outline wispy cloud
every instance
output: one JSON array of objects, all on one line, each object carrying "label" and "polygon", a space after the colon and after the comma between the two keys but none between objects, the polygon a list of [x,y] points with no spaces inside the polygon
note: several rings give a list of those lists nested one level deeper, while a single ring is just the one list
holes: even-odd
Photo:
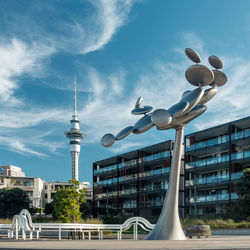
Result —
[{"label": "wispy cloud", "polygon": [[128,17],[133,4],[136,1],[128,0],[113,0],[109,1],[105,0],[92,1],[96,8],[96,16],[91,20],[95,20],[94,30],[92,26],[91,28],[90,37],[85,40],[87,41],[82,44],[85,44],[81,52],[84,54],[98,50],[102,48],[110,41],[112,37],[117,31],[121,26],[125,25],[128,21]]},{"label": "wispy cloud", "polygon": [[53,48],[49,48],[45,46],[38,46],[37,44],[29,45],[22,41],[14,38],[12,40],[0,43],[0,55],[1,53],[0,62],[1,67],[0,70],[0,91],[1,105],[8,106],[20,105],[22,102],[22,98],[15,96],[15,92],[19,87],[19,83],[17,79],[24,74],[37,74],[38,69],[41,69],[42,60],[47,56],[53,53]]}]

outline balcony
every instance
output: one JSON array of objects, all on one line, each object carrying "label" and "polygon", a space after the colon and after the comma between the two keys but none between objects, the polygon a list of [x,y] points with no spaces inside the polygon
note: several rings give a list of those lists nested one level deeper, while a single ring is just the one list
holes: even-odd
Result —
[{"label": "balcony", "polygon": [[[203,141],[193,144],[189,146],[186,146],[186,152],[192,151],[204,148],[213,146],[218,145],[229,142],[229,135],[225,135],[223,136],[217,137],[209,140]],[[233,141],[245,138],[250,137],[250,129],[248,129],[232,134],[231,135],[231,141]]]},{"label": "balcony", "polygon": [[[219,194],[203,196],[199,196],[196,198],[196,202],[194,197],[190,197],[186,198],[186,202],[189,203],[209,203],[213,202],[228,201],[229,199],[229,194],[227,193],[225,194]],[[231,199],[237,199],[238,197],[239,196],[235,193],[232,193],[231,195]]]},{"label": "balcony", "polygon": [[135,166],[139,163],[140,164],[156,160],[168,157],[170,157],[171,153],[170,151],[162,151],[164,152],[160,152],[142,157],[138,159],[134,159],[127,161],[121,162],[123,163],[116,164],[102,168],[93,171],[95,175],[101,174],[119,169],[126,167],[130,167]]},{"label": "balcony", "polygon": [[[103,180],[96,183],[98,184],[93,186],[102,185],[111,185],[119,183],[133,180],[137,180],[138,176],[138,174],[131,174],[133,175],[128,175],[117,178],[113,178],[105,180]],[[139,173],[139,177],[140,179],[142,178],[149,177],[160,176],[162,175],[170,172],[170,168],[160,168],[162,169],[157,169],[144,172]]]},{"label": "balcony", "polygon": [[[217,157],[208,158],[192,162],[186,163],[186,168],[192,168],[196,167],[198,168],[202,167],[206,167],[210,165],[220,164],[222,163],[229,162],[229,154],[226,155]],[[250,157],[250,150],[246,150],[246,151],[234,153],[231,154],[231,159],[232,161],[235,160],[245,159]]]}]

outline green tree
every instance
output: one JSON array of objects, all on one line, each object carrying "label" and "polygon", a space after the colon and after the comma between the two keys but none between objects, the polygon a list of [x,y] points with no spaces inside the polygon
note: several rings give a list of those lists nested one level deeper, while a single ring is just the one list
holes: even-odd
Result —
[{"label": "green tree", "polygon": [[52,215],[54,211],[54,205],[52,201],[51,203],[47,203],[45,204],[44,213],[47,215]]},{"label": "green tree", "polygon": [[0,217],[3,218],[10,218],[17,214],[23,209],[28,209],[30,204],[30,200],[27,195],[26,192],[18,188],[14,188],[10,189],[1,189],[0,192]]},{"label": "green tree", "polygon": [[58,220],[67,223],[75,223],[81,219],[80,205],[85,202],[85,190],[83,189],[79,189],[79,182],[75,180],[69,180],[69,182],[73,184],[73,185],[69,187],[65,187],[61,190],[57,190],[55,197],[54,204],[55,214]]},{"label": "green tree", "polygon": [[250,168],[246,168],[248,169],[243,170],[243,174],[239,182],[237,183],[236,188],[236,192],[238,195],[238,201],[234,204],[228,209],[231,216],[233,218],[237,220],[250,220]]},{"label": "green tree", "polygon": [[237,183],[237,186],[236,191],[239,197],[236,207],[239,219],[245,219],[250,220],[250,168],[246,168],[248,169],[243,170],[243,174],[241,178],[239,183]]},{"label": "green tree", "polygon": [[84,204],[83,202],[80,206],[80,210],[82,218],[85,219],[90,218],[92,215],[92,208],[91,210],[92,204],[90,206],[86,201]]}]

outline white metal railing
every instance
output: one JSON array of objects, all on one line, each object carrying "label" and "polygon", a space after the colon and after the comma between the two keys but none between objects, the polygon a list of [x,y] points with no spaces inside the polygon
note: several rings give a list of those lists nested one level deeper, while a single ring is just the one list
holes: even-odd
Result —
[{"label": "white metal railing", "polygon": [[[145,231],[150,231],[156,226],[152,224],[144,218],[140,217],[132,217],[127,220],[122,224],[85,224],[63,223],[33,223],[34,228],[38,228],[42,232],[49,231],[53,231],[58,233],[58,239],[61,240],[62,238],[62,232],[69,232],[75,230],[82,233],[82,239],[85,239],[85,233],[88,233],[88,239],[91,240],[91,236],[92,232],[97,232],[99,240],[103,240],[103,232],[108,231],[115,231],[117,234],[117,239],[120,240],[122,239],[122,232],[127,230],[131,227],[134,226],[133,234],[133,238],[136,240],[138,237],[138,225]],[[3,229],[10,230],[13,224],[0,224],[0,230]]]}]

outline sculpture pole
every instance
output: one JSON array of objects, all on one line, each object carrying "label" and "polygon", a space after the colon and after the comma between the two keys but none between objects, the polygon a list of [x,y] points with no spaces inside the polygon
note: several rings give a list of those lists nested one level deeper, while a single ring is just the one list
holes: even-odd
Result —
[{"label": "sculpture pole", "polygon": [[181,164],[182,146],[183,137],[184,131],[184,127],[182,126],[177,128],[176,127],[176,132],[174,148],[173,156],[171,164],[171,169],[169,181],[169,185],[165,199],[160,216],[156,225],[152,231],[147,235],[146,240],[185,240],[186,238],[182,228],[179,216],[178,208],[179,192],[179,184]]},{"label": "sculpture pole", "polygon": [[[103,136],[101,142],[104,147],[109,147],[113,145],[115,141],[119,141],[127,137],[130,133],[139,134],[143,133],[155,126],[159,130],[166,130],[174,128],[176,132],[174,150],[171,165],[171,169],[169,181],[169,187],[164,202],[160,216],[154,229],[146,236],[145,240],[185,240],[186,238],[181,226],[178,209],[179,193],[179,184],[181,163],[182,147],[184,128],[188,123],[202,114],[208,108],[204,104],[211,100],[217,93],[217,87],[223,86],[227,81],[226,75],[221,71],[219,69],[223,68],[223,62],[216,56],[210,56],[208,59],[210,65],[215,69],[211,70],[203,65],[199,64],[201,60],[200,56],[193,50],[189,48],[185,48],[185,53],[190,60],[196,63],[195,65],[191,65],[185,72],[185,76],[188,82],[197,87],[195,90],[188,90],[183,93],[180,101],[169,108],[168,110],[164,109],[158,109],[152,112],[153,108],[150,106],[141,106],[142,96],[136,101],[135,108],[130,112],[135,115],[145,115],[136,122],[134,126],[129,126],[120,131],[116,136],[110,133]],[[211,87],[205,90],[204,91],[203,87],[210,85]]]}]

